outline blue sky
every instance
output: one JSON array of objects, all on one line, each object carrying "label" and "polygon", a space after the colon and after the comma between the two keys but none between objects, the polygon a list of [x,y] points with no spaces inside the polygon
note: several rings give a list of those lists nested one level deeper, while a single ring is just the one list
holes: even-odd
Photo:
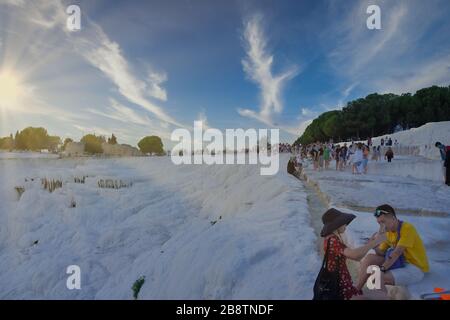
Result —
[{"label": "blue sky", "polygon": [[[170,132],[179,127],[192,128],[194,120],[204,120],[208,126],[223,130],[227,128],[280,128],[281,141],[292,142],[316,116],[325,111],[341,108],[347,101],[375,92],[410,93],[428,85],[450,85],[450,22],[448,18],[450,2],[446,0],[332,1],[218,1],[214,0],[168,1],[120,1],[0,0],[0,81],[13,89],[5,93],[0,105],[0,135],[5,135],[29,125],[46,127],[51,134],[78,139],[85,133],[110,135],[113,131],[122,143],[136,144],[142,136],[155,134],[160,135],[167,146],[171,147]],[[65,9],[70,4],[80,5],[82,15],[82,30],[75,33],[67,30]],[[372,3],[381,7],[382,30],[370,30],[366,28],[367,8]]]}]

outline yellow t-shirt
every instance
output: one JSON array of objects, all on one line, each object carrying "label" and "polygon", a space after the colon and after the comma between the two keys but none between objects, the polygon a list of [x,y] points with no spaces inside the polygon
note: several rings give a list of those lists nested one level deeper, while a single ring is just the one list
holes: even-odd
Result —
[{"label": "yellow t-shirt", "polygon": [[405,248],[404,255],[406,262],[414,265],[421,269],[424,273],[429,271],[429,265],[428,260],[423,242],[413,225],[407,222],[403,222],[400,232],[400,239],[397,245],[397,232],[398,231],[392,232],[386,232],[387,241],[384,242],[379,245],[379,249],[384,252],[389,248],[398,245]]}]

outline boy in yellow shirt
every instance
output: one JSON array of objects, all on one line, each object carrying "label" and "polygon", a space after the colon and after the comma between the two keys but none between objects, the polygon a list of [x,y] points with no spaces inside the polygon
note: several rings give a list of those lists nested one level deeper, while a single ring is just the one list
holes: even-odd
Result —
[{"label": "boy in yellow shirt", "polygon": [[380,244],[375,250],[376,254],[369,254],[362,260],[360,268],[359,279],[356,288],[361,290],[368,280],[367,268],[371,265],[375,265],[379,266],[382,273],[382,289],[386,291],[385,285],[399,285],[406,286],[421,281],[425,273],[429,271],[429,266],[425,248],[422,240],[413,225],[407,222],[400,221],[396,216],[394,209],[390,206],[386,204],[377,207],[374,215],[380,225],[381,229],[386,231],[386,241]]}]

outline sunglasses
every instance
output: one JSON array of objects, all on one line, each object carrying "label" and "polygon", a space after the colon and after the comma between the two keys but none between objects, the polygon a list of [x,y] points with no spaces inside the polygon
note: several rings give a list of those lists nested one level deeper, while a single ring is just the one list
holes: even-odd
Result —
[{"label": "sunglasses", "polygon": [[379,217],[382,215],[387,214],[392,214],[389,212],[381,209],[377,209],[374,214],[374,216],[378,218]]}]

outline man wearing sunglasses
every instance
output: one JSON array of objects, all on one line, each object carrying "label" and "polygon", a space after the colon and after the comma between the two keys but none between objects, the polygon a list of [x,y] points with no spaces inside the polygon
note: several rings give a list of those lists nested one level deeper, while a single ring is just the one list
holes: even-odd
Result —
[{"label": "man wearing sunglasses", "polygon": [[429,266],[425,248],[421,238],[413,225],[407,222],[399,220],[396,216],[395,211],[390,205],[385,204],[376,208],[374,215],[380,226],[380,232],[386,232],[386,241],[380,244],[375,250],[375,254],[368,254],[361,262],[358,282],[356,286],[357,289],[362,289],[368,279],[367,268],[372,265],[378,265],[382,271],[381,288],[386,293],[386,285],[390,285],[407,286],[421,281],[425,273],[429,271]]}]

